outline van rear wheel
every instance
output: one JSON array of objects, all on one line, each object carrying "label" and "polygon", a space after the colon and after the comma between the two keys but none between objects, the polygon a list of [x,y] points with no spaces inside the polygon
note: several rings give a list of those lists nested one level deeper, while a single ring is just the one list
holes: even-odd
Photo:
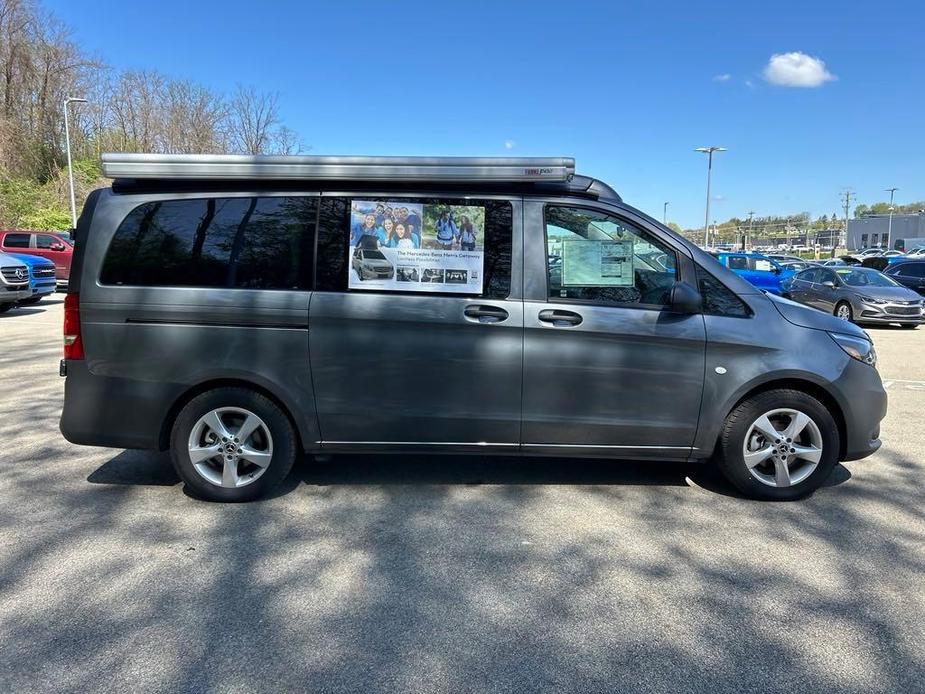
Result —
[{"label": "van rear wheel", "polygon": [[179,412],[171,433],[171,457],[177,473],[194,495],[205,500],[229,502],[251,501],[265,495],[279,484],[291,470],[296,454],[296,436],[290,420],[274,402],[259,393],[243,388],[228,387],[215,389],[196,396]]},{"label": "van rear wheel", "polygon": [[718,465],[723,474],[737,489],[750,498],[766,500],[795,500],[809,495],[823,484],[837,464],[840,440],[837,424],[824,405],[804,392],[788,389],[780,389],[759,394],[744,401],[728,416],[720,440]]}]

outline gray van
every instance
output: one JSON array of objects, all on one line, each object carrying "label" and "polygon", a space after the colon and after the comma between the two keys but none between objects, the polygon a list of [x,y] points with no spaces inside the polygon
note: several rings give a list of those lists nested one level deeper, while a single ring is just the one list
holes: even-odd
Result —
[{"label": "gray van", "polygon": [[[649,216],[625,204],[607,184],[575,173],[573,159],[197,156],[104,154],[103,169],[113,185],[90,194],[77,226],[75,255],[65,309],[65,400],[60,429],[71,443],[170,451],[176,471],[194,494],[209,500],[244,501],[263,496],[286,476],[298,455],[306,453],[466,453],[712,462],[747,496],[762,499],[797,499],[820,487],[838,461],[862,458],[877,450],[886,401],[871,339],[850,323],[758,290]],[[360,237],[402,271],[386,278],[358,280],[350,267]]]}]

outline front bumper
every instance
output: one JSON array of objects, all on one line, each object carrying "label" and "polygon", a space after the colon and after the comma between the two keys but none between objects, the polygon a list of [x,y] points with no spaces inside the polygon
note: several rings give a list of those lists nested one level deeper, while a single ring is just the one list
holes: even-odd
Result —
[{"label": "front bumper", "polygon": [[56,284],[53,282],[49,283],[46,283],[34,286],[32,289],[32,297],[39,296],[45,296],[54,293],[56,289]]},{"label": "front bumper", "polygon": [[4,285],[0,285],[0,303],[8,303],[30,298],[32,295],[32,289],[27,285],[20,287],[12,287]]},{"label": "front bumper", "polygon": [[837,389],[844,418],[845,430],[845,443],[843,460],[856,460],[869,456],[880,448],[880,424],[887,411],[887,395],[877,369],[850,358],[843,373],[832,385]]},{"label": "front bumper", "polygon": [[872,304],[863,301],[859,306],[855,307],[855,319],[859,322],[920,324],[925,322],[925,317],[920,306],[889,304]]}]

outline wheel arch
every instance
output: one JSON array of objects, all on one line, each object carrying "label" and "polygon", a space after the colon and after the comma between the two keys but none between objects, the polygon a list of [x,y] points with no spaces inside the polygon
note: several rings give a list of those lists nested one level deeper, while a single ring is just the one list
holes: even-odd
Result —
[{"label": "wheel arch", "polygon": [[218,388],[233,387],[248,389],[261,394],[271,400],[281,409],[292,425],[296,435],[296,442],[299,450],[306,451],[305,438],[308,433],[293,415],[293,409],[284,399],[267,387],[250,380],[239,378],[215,378],[195,384],[183,391],[171,404],[163,418],[158,438],[158,449],[164,451],[169,448],[171,431],[174,423],[181,410],[194,398],[201,394]]},{"label": "wheel arch", "polygon": [[[817,399],[828,409],[836,423],[839,434],[839,460],[844,460],[847,448],[847,431],[846,422],[842,407],[834,395],[821,385],[810,380],[797,377],[783,377],[770,380],[751,386],[728,406],[723,413],[722,422],[726,421],[732,411],[736,409],[741,403],[750,398],[765,392],[781,389],[800,391]],[[714,450],[720,439],[723,428],[721,424],[714,442]]]}]

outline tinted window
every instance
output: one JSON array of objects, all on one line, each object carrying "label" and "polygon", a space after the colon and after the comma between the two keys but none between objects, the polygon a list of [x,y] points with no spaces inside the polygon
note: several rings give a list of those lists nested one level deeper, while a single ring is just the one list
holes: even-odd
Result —
[{"label": "tinted window", "polygon": [[698,265],[697,272],[697,281],[703,300],[703,313],[711,315],[717,315],[743,317],[750,315],[750,310],[742,300],[719,280]]},{"label": "tinted window", "polygon": [[[413,198],[399,198],[407,204],[450,206],[456,205],[481,206],[485,207],[484,253],[483,276],[481,297],[503,299],[509,297],[511,282],[511,262],[513,223],[513,211],[510,202],[500,200]],[[346,292],[348,280],[347,264],[350,258],[351,228],[351,202],[354,198],[322,196],[320,205],[317,253],[318,257],[315,289],[322,291]],[[358,196],[366,201],[370,196]]]},{"label": "tinted window", "polygon": [[892,275],[899,274],[909,277],[925,277],[925,263],[908,263],[897,266],[892,272],[888,273]]},{"label": "tinted window", "polygon": [[810,269],[799,273],[796,277],[796,279],[807,282],[811,283],[815,282],[819,272],[821,271],[817,269]]},{"label": "tinted window", "polygon": [[548,296],[551,300],[572,299],[607,304],[640,304],[660,306],[667,305],[671,287],[675,283],[677,262],[675,252],[641,229],[602,212],[581,208],[548,206],[546,210],[546,233],[548,281]]},{"label": "tinted window", "polygon": [[317,197],[237,197],[163,201],[146,203],[134,209],[121,224],[112,241],[101,274],[102,283],[146,286],[234,287],[258,289],[311,289],[312,249],[317,210]]},{"label": "tinted window", "polygon": [[748,260],[746,257],[740,256],[729,256],[727,259],[727,267],[732,270],[749,270]]},{"label": "tinted window", "polygon": [[[52,236],[45,234],[37,234],[36,237],[36,247],[40,249],[50,249],[52,245],[56,243],[56,239]],[[59,241],[59,245],[62,245]]]},{"label": "tinted window", "polygon": [[6,247],[15,248],[29,248],[30,234],[25,234],[11,233],[6,235],[3,242]]}]

